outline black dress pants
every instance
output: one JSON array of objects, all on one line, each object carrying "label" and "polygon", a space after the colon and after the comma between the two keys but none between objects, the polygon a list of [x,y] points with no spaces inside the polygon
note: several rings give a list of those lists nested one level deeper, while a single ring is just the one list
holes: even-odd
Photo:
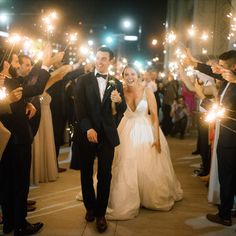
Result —
[{"label": "black dress pants", "polygon": [[18,229],[24,227],[25,223],[25,219],[27,215],[27,200],[29,189],[30,172],[31,162],[31,144],[16,144],[8,143],[3,155],[1,163],[2,178],[2,202],[3,222],[6,226],[11,228]]},{"label": "black dress pants", "polygon": [[[95,144],[89,143],[84,136],[82,144],[80,139],[79,149],[80,147],[81,173],[81,177],[82,191],[84,204],[87,210],[93,210],[97,217],[105,215],[109,197],[111,177],[111,171],[112,163],[114,155],[114,148],[108,143],[107,138],[103,136],[98,140],[100,140],[99,144]],[[97,177],[98,181],[97,186],[97,196],[95,196],[95,192],[93,184],[93,173],[94,161],[97,156],[98,162],[98,168]]]},{"label": "black dress pants", "polygon": [[220,195],[221,203],[219,207],[219,214],[222,218],[227,220],[231,219],[231,209],[233,208],[235,191],[236,187],[236,148],[228,148],[218,145],[217,148],[218,170],[219,174],[220,190]]}]

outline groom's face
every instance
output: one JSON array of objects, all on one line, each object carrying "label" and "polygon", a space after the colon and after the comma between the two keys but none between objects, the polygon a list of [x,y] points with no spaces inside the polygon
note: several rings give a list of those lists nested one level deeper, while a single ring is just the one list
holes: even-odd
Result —
[{"label": "groom's face", "polygon": [[108,52],[98,51],[96,55],[96,59],[95,64],[96,68],[99,73],[104,73],[104,74],[108,72],[108,67],[109,67],[111,63],[110,56]]}]

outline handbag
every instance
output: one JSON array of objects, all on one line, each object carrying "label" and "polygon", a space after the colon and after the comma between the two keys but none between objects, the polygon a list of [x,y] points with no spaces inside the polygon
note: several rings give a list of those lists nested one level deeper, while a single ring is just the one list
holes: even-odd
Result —
[{"label": "handbag", "polygon": [[0,121],[0,160],[1,160],[3,153],[8,142],[10,138],[11,134],[9,130],[5,128],[3,124]]}]

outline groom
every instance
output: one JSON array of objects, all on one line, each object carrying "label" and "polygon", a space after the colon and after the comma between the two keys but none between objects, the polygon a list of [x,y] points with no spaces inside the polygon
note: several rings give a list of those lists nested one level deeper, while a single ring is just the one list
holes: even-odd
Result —
[{"label": "groom", "polygon": [[[117,117],[121,117],[126,109],[126,105],[122,87],[122,83],[108,74],[108,68],[111,64],[114,56],[112,51],[106,47],[102,47],[97,50],[95,65],[95,71],[91,72],[80,77],[76,86],[75,99],[75,106],[78,123],[79,157],[81,160],[81,179],[83,199],[86,210],[87,210],[85,218],[89,223],[96,219],[97,230],[101,233],[107,229],[107,224],[105,216],[109,196],[111,177],[111,169],[114,153],[114,147],[119,145],[119,139],[116,127],[116,123]],[[95,156],[98,160],[98,170],[97,177],[98,181],[97,186],[97,196],[95,196],[95,191],[93,185],[93,167]],[[115,104],[115,116],[112,108],[112,104]]]}]

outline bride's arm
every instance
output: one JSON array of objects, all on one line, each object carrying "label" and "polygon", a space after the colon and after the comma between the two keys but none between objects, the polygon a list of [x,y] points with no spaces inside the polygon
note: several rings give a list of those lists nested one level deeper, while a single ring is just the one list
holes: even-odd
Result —
[{"label": "bride's arm", "polygon": [[154,135],[154,141],[153,145],[157,148],[158,152],[161,152],[160,138],[159,125],[159,121],[157,113],[157,106],[156,99],[153,92],[149,89],[146,89],[147,100],[152,122]]}]

